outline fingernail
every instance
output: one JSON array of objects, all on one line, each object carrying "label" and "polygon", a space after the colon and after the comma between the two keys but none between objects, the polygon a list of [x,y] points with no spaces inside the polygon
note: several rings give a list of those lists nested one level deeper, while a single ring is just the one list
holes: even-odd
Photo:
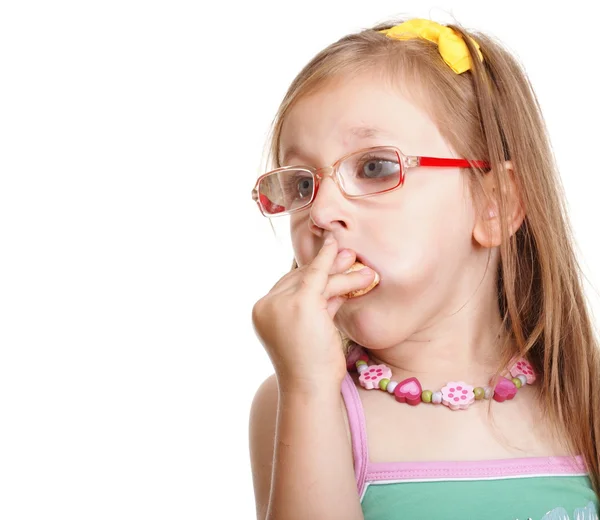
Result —
[{"label": "fingernail", "polygon": [[369,276],[373,274],[373,270],[368,267],[364,267],[358,272],[361,274],[367,276]]}]

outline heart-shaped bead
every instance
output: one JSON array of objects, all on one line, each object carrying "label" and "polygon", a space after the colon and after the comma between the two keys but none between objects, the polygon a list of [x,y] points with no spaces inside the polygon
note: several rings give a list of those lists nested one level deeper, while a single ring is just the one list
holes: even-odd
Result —
[{"label": "heart-shaped bead", "polygon": [[421,401],[422,386],[416,377],[412,377],[402,381],[395,387],[394,392],[395,399],[399,402],[403,403],[407,403],[410,405],[418,405]]}]

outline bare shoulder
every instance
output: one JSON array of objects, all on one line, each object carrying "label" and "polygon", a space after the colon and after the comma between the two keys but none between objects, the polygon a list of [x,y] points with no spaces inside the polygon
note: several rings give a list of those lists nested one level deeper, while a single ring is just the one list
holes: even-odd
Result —
[{"label": "bare shoulder", "polygon": [[[256,391],[251,407],[250,418],[250,449],[258,448],[271,447],[271,457],[275,433],[279,395],[276,373],[266,378]],[[349,423],[348,414],[344,400],[340,391],[340,404],[343,414],[347,437],[351,443],[351,433]]]},{"label": "bare shoulder", "polygon": [[[255,497],[257,518],[264,518],[268,509],[275,447],[275,440],[279,399],[279,392],[276,374],[272,374],[263,381],[255,393],[251,407],[249,421],[249,439],[251,466]],[[344,421],[348,441],[351,448],[351,435],[346,407],[340,390],[340,406],[343,413]]]},{"label": "bare shoulder", "polygon": [[258,387],[252,402],[249,421],[249,436],[250,454],[257,518],[265,518],[268,507],[271,483],[278,402],[278,388],[276,374],[272,374]]}]

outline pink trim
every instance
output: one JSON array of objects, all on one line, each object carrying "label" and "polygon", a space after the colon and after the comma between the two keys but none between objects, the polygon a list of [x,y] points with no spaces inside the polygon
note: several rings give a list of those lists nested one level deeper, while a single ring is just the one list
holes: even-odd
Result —
[{"label": "pink trim", "polygon": [[346,373],[341,389],[347,411],[350,431],[351,433],[355,472],[356,479],[359,496],[362,496],[365,485],[368,462],[367,438],[364,415],[361,401],[353,379],[350,373]]},{"label": "pink trim", "polygon": [[532,476],[587,475],[584,462],[582,456],[572,457],[539,457],[474,461],[445,461],[407,462],[367,463],[366,481],[395,480],[436,480],[502,478]]},{"label": "pink trim", "polygon": [[367,483],[379,481],[390,481],[476,479],[512,478],[535,476],[565,476],[588,475],[582,456],[570,457],[538,457],[473,461],[436,461],[414,462],[381,462],[377,463],[369,461],[366,428],[362,402],[351,374],[347,373],[342,383],[341,391],[347,411],[351,436],[356,480],[359,496],[363,496]]}]

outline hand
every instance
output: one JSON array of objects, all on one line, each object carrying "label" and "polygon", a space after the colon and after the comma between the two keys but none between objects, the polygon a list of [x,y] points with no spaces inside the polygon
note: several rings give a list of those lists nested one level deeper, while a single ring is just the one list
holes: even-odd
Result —
[{"label": "hand", "polygon": [[311,264],[296,269],[282,277],[266,296],[262,298],[254,305],[252,317],[255,329],[273,363],[280,386],[310,391],[321,384],[336,384],[341,382],[346,372],[346,366],[340,334],[334,324],[333,318],[346,300],[344,295],[352,291],[367,288],[374,279],[375,272],[368,268],[348,274],[344,273],[355,261],[355,253],[349,250],[338,251],[337,242],[332,238],[328,238]]}]

